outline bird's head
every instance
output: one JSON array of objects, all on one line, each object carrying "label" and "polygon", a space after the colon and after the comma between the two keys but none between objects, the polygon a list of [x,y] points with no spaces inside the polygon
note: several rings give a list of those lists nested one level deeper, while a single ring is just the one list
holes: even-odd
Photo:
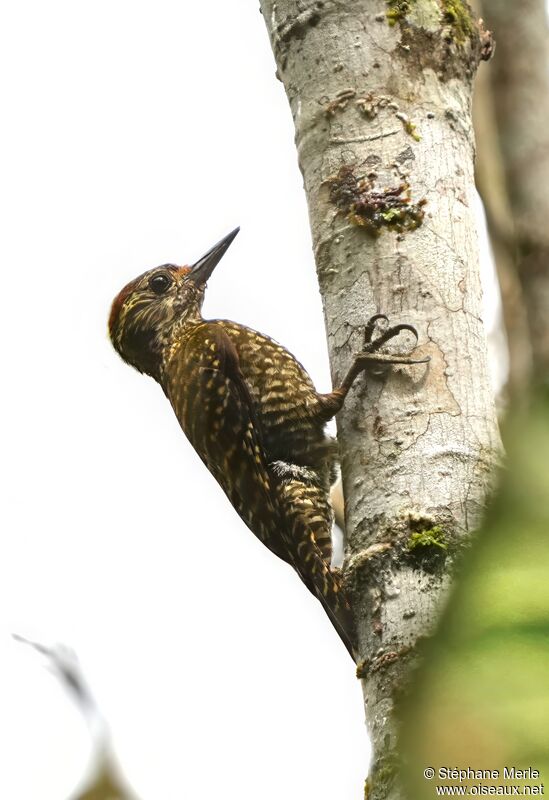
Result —
[{"label": "bird's head", "polygon": [[172,264],[166,264],[147,271],[129,283],[119,292],[112,305],[108,324],[110,337],[114,347],[123,359],[137,369],[158,379],[163,350],[170,340],[170,335],[175,324],[199,320],[207,281],[238,232],[237,227],[207,252],[194,265],[178,267]]}]

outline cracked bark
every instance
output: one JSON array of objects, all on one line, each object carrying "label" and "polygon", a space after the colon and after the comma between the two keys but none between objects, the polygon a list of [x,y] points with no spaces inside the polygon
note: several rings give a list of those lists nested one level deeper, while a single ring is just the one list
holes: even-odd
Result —
[{"label": "cracked bark", "polygon": [[[431,355],[430,366],[395,367],[381,376],[369,375],[357,381],[338,419],[347,530],[345,576],[351,591],[359,634],[366,716],[374,748],[374,760],[368,784],[369,798],[400,798],[403,794],[395,774],[397,738],[395,707],[413,666],[415,642],[432,631],[447,593],[452,558],[479,523],[501,447],[487,368],[485,332],[481,321],[478,252],[473,211],[473,136],[470,112],[472,79],[481,53],[480,32],[464,8],[470,28],[465,32],[442,13],[443,0],[416,0],[407,4],[407,18],[390,27],[384,0],[329,0],[314,2],[261,0],[261,7],[295,122],[298,156],[307,196],[317,269],[324,308],[334,386],[338,384],[362,344],[365,323],[376,311],[388,314],[392,321],[415,324],[420,334],[417,355]],[[362,182],[361,205],[345,206],[345,192],[333,190],[349,172]],[[423,219],[407,228],[409,208],[426,198]],[[390,190],[403,186],[395,213],[382,205]],[[376,237],[356,223],[380,226]],[[432,545],[416,544],[422,534]],[[402,223],[400,233],[390,229],[397,221]]]}]

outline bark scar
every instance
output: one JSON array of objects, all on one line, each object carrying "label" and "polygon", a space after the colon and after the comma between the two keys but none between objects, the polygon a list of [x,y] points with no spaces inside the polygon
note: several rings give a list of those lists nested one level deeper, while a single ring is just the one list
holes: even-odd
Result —
[{"label": "bark scar", "polygon": [[296,16],[287,17],[275,27],[274,32],[276,36],[276,42],[279,46],[282,43],[286,44],[295,38],[302,39],[305,35],[307,28],[316,26],[319,22],[321,17],[321,12],[325,4],[322,0],[316,0],[303,8]]}]

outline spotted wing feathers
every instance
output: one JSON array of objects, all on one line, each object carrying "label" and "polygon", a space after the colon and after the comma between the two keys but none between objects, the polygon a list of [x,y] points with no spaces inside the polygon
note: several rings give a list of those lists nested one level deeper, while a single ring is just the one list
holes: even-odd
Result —
[{"label": "spotted wing feathers", "polygon": [[[198,454],[224,490],[234,508],[257,537],[277,555],[294,567],[304,582],[323,605],[350,652],[353,648],[348,631],[352,629],[350,610],[338,581],[323,553],[326,543],[308,528],[305,516],[300,523],[299,505],[291,501],[299,495],[299,481],[289,486],[280,470],[266,462],[261,426],[250,391],[240,367],[238,353],[232,340],[218,323],[203,323],[195,328],[174,354],[166,370],[165,390],[183,429]],[[302,495],[306,506],[311,504],[306,492]]]}]

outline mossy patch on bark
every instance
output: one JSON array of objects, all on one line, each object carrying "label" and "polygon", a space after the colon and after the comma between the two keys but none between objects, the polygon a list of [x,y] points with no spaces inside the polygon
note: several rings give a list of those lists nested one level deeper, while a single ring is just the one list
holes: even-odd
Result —
[{"label": "mossy patch on bark", "polygon": [[478,34],[477,26],[468,3],[463,0],[441,0],[442,6],[443,18],[445,23],[451,26],[454,41],[458,44],[463,45],[474,36]]},{"label": "mossy patch on bark", "polygon": [[487,61],[493,50],[493,40],[490,32],[484,30],[475,17],[467,0],[386,0],[386,15],[388,23],[393,27],[398,22],[401,27],[399,46],[394,50],[406,65],[424,73],[427,68],[432,68],[443,82],[456,77],[471,80],[481,58]]},{"label": "mossy patch on bark", "polygon": [[409,560],[415,567],[431,573],[435,572],[445,563],[448,554],[449,542],[447,537],[441,526],[437,525],[432,527],[416,530],[411,533],[407,541],[407,551]]},{"label": "mossy patch on bark", "polygon": [[433,547],[439,548],[445,550],[448,548],[448,544],[446,536],[444,532],[440,526],[433,526],[435,527],[414,532],[411,534],[408,540],[408,549],[412,551],[418,548]]},{"label": "mossy patch on bark", "polygon": [[405,20],[411,9],[417,2],[417,0],[386,0],[388,8],[386,14],[389,26],[394,26],[397,22],[401,22]]},{"label": "mossy patch on bark", "polygon": [[[469,5],[465,0],[438,0],[442,13],[443,22],[452,26],[454,40],[459,44],[463,44],[476,33],[476,23]],[[386,16],[389,25],[394,26],[398,23],[406,22],[412,11],[421,11],[421,4],[418,5],[418,0],[386,0],[387,9]]]}]

